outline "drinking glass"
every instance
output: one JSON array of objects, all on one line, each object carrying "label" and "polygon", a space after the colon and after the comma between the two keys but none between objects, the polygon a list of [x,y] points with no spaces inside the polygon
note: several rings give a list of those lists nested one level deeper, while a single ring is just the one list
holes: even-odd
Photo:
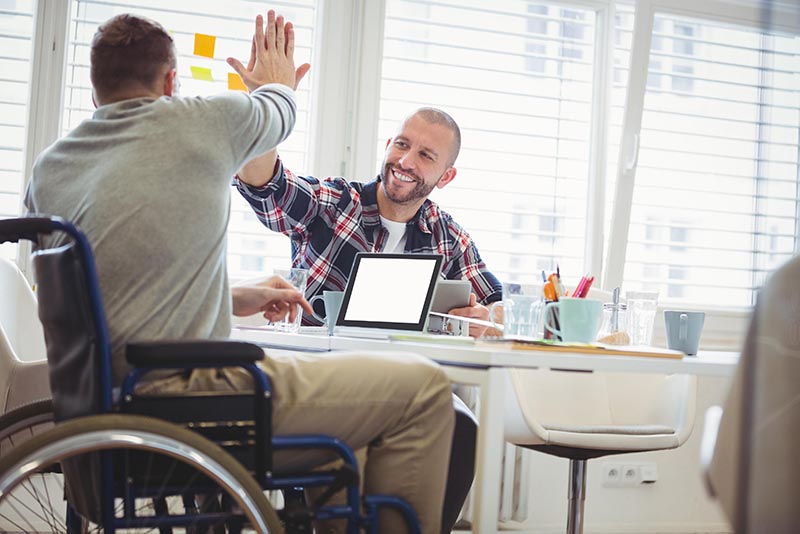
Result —
[{"label": "drinking glass", "polygon": [[502,306],[502,315],[503,337],[510,338],[533,338],[540,339],[542,330],[542,311],[545,304],[541,285],[526,285],[515,283],[503,283],[503,298],[501,302],[493,303],[490,309],[490,320],[496,325],[495,312],[498,306]]},{"label": "drinking glass", "polygon": [[[277,269],[273,271],[275,275],[280,276],[286,280],[296,289],[305,296],[305,292],[309,273],[307,269],[297,268],[291,269]],[[303,313],[300,304],[297,304],[295,320],[290,321],[288,312],[283,319],[274,323],[274,330],[295,333],[299,332]]]},{"label": "drinking glass", "polygon": [[651,345],[653,336],[653,329],[658,301],[658,292],[646,291],[630,291],[626,292],[628,315],[628,332],[631,345]]}]

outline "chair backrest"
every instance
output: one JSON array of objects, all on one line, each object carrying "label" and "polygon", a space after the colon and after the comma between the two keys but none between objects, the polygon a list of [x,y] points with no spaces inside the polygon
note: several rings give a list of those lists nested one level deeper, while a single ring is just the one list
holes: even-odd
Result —
[{"label": "chair backrest", "polygon": [[41,248],[33,255],[38,287],[38,313],[44,333],[56,421],[109,411],[111,407],[111,385],[109,340],[91,249],[85,236],[73,225],[57,217],[31,217],[0,220],[0,242],[27,239],[38,243],[41,236],[63,231],[70,238],[65,245],[54,248]]},{"label": "chair backrest", "polygon": [[800,478],[800,369],[800,258],[795,258],[773,274],[760,293],[734,379],[720,422],[713,456],[708,474],[711,484],[736,532],[800,532]]},{"label": "chair backrest", "polygon": [[[25,403],[49,396],[49,390],[46,384],[46,350],[43,331],[38,317],[36,299],[25,277],[11,261],[0,258],[0,337],[0,414]],[[44,377],[45,384],[41,383]]]},{"label": "chair backrest", "polygon": [[17,360],[21,362],[43,360],[45,357],[45,347],[43,330],[38,319],[36,298],[26,278],[14,263],[4,258],[0,258],[0,293],[3,297],[0,301],[0,324]]},{"label": "chair backrest", "polygon": [[546,442],[548,437],[547,427],[610,427],[655,426],[674,429],[677,443],[683,443],[689,436],[693,427],[696,395],[696,378],[692,376],[631,373],[586,373],[541,369],[531,370],[515,369],[510,372],[510,383],[507,389],[506,416],[506,440],[520,444],[536,444]]}]

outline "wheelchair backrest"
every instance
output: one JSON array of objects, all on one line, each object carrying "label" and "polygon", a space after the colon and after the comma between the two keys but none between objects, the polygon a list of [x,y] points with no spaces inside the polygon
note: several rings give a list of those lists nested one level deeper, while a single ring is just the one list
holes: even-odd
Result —
[{"label": "wheelchair backrest", "polygon": [[88,299],[82,261],[73,242],[57,248],[42,250],[34,254],[34,265],[37,277],[39,300],[39,316],[44,329],[56,420],[63,420],[101,412],[101,381],[99,376],[101,351],[98,346],[95,322],[103,319],[95,316]]}]

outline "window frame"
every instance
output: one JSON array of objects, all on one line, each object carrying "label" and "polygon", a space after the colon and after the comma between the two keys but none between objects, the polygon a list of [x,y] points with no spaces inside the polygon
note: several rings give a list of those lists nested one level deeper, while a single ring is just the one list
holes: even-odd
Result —
[{"label": "window frame", "polygon": [[[607,199],[606,187],[614,66],[614,36],[616,6],[631,5],[635,0],[550,0],[563,8],[593,9],[596,16],[593,96],[585,231],[584,264],[586,272],[600,273],[599,288],[621,286],[625,261],[641,126],[655,13],[687,16],[757,28],[764,27],[762,10],[755,0],[751,6],[737,0],[705,0],[700,6],[693,0],[636,0],[632,41],[623,119],[617,161],[615,191]],[[379,112],[386,0],[320,0],[317,10],[318,35],[315,44],[316,70],[311,91],[313,114],[311,123],[315,133],[311,136],[308,158],[310,168],[301,170],[320,177],[339,175],[352,179],[374,175],[377,168],[374,146],[378,133],[377,117]],[[60,136],[72,0],[37,0],[35,4],[31,79],[24,156],[23,192],[27,185],[35,157]],[[730,348],[739,343],[750,309],[714,308],[703,306],[708,313],[706,331],[716,344]],[[774,7],[769,29],[798,33],[794,24],[800,19],[800,8],[782,2]],[[22,244],[16,258],[26,275],[31,273],[28,247]],[[615,206],[607,236],[603,234],[607,206]],[[800,198],[798,208],[796,235],[800,235]]]}]

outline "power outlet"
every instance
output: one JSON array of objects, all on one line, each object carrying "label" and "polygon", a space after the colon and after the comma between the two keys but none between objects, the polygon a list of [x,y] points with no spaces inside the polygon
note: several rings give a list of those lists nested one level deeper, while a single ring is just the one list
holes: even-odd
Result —
[{"label": "power outlet", "polygon": [[602,485],[605,487],[615,488],[626,487],[635,487],[645,484],[650,484],[655,483],[658,477],[656,463],[629,463],[625,464],[612,462],[604,462],[602,465]]}]

